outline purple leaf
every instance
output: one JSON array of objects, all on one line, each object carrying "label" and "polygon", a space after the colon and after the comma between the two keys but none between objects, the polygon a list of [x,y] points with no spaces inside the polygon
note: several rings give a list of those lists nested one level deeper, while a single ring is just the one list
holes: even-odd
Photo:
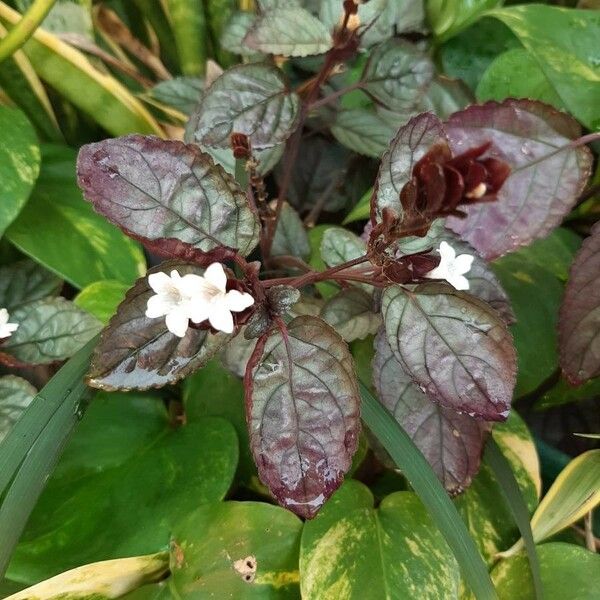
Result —
[{"label": "purple leaf", "polygon": [[578,385],[593,377],[600,376],[600,224],[596,224],[578,252],[572,265],[563,303],[560,310],[558,330],[559,334],[560,364],[565,375],[572,384]]},{"label": "purple leaf", "polygon": [[[142,277],[127,293],[125,299],[119,306],[116,313],[102,333],[100,342],[93,355],[87,382],[93,387],[105,390],[118,390],[145,389],[162,386],[173,383],[203,366],[231,338],[227,334],[212,334],[208,329],[188,329],[185,337],[179,338],[168,331],[164,318],[149,318],[145,316],[148,300],[155,292],[149,287],[147,277]],[[189,273],[202,274],[204,269],[172,260],[150,270],[149,273],[176,270],[182,275]]]},{"label": "purple leaf", "polygon": [[449,493],[458,494],[469,486],[473,476],[478,472],[486,434],[490,429],[489,424],[441,406],[431,401],[412,380],[395,357],[382,329],[377,336],[375,342],[375,357],[373,363],[373,374],[374,384],[380,401],[393,415],[424,455]]},{"label": "purple leaf", "polygon": [[446,140],[442,122],[432,113],[427,112],[417,115],[401,128],[392,140],[388,149],[383,155],[371,203],[371,218],[373,222],[379,221],[383,209],[389,207],[400,217],[403,211],[400,201],[400,192],[412,175],[412,170],[415,164],[436,142]]},{"label": "purple leaf", "polygon": [[137,236],[151,240],[162,238],[176,238],[205,252],[220,246],[227,246],[239,249],[240,253],[247,254],[257,245],[259,227],[258,220],[250,208],[245,194],[233,178],[195,145],[137,135],[131,135],[82,146],[77,163],[78,181],[87,199],[91,201],[97,211],[122,228]]},{"label": "purple leaf", "polygon": [[581,135],[580,127],[571,117],[537,101],[508,99],[501,103],[493,102],[469,107],[452,115],[444,125],[454,155],[490,141],[492,146],[485,155],[505,161],[512,169],[510,176],[504,183],[495,202],[464,207],[468,215],[467,219],[448,218],[448,226],[475,247],[482,256],[490,260],[547,235],[571,209],[587,182],[591,169],[592,155],[585,146],[556,151]]},{"label": "purple leaf", "polygon": [[302,316],[292,320],[285,331],[276,330],[269,338],[261,337],[246,374],[247,421],[249,425],[251,446],[261,479],[281,504],[302,517],[312,518],[331,494],[338,488],[351,464],[352,456],[356,450],[360,428],[359,395],[352,358],[346,345],[339,335],[321,319],[311,316]]},{"label": "purple leaf", "polygon": [[396,358],[410,376],[430,398],[444,407],[466,413],[481,420],[496,421],[506,420],[509,411],[516,378],[516,355],[511,335],[501,317],[483,301],[442,284],[424,284],[411,291],[400,286],[392,286],[385,289],[382,300],[382,312],[388,341]]}]

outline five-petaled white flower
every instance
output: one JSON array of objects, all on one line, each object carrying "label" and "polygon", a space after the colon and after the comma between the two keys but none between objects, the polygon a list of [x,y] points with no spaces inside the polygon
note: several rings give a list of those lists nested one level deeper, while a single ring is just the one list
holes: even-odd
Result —
[{"label": "five-petaled white flower", "polygon": [[254,303],[254,298],[248,293],[235,290],[226,291],[227,277],[221,263],[213,263],[205,271],[203,276],[192,274],[181,275],[175,270],[171,271],[171,276],[161,271],[148,276],[149,286],[157,293],[147,301],[146,317],[155,318],[164,316],[168,330],[178,337],[184,337],[189,325],[189,320],[197,324],[207,320],[213,328],[231,334],[234,328],[232,312],[241,312]]},{"label": "five-petaled white flower", "polygon": [[426,278],[439,279],[445,280],[458,290],[469,290],[469,280],[464,276],[471,268],[474,256],[467,254],[456,255],[454,248],[446,242],[442,241],[438,250],[441,257],[439,265],[425,275]]},{"label": "five-petaled white flower", "polygon": [[0,339],[7,338],[11,336],[14,331],[16,331],[19,326],[19,324],[9,322],[9,314],[6,308],[2,308],[0,311]]}]

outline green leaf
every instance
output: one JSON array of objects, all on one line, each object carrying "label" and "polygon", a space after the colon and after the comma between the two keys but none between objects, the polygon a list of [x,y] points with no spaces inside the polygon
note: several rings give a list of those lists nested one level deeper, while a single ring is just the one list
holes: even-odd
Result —
[{"label": "green leaf", "polygon": [[485,12],[499,5],[502,0],[428,0],[427,5],[427,12],[430,24],[436,37],[441,42],[450,38],[458,33],[480,18]]},{"label": "green leaf", "polygon": [[0,377],[0,443],[5,438],[21,415],[37,394],[37,390],[26,380],[20,377],[9,375]]},{"label": "green leaf", "polygon": [[345,224],[360,220],[370,219],[370,204],[373,193],[373,188],[370,188],[360,199],[358,203],[354,206],[342,223]]},{"label": "green leaf", "polygon": [[79,288],[102,279],[114,279],[130,284],[145,271],[145,261],[139,245],[125,236],[98,214],[85,202],[75,181],[75,152],[69,148],[58,146],[44,146],[43,151],[43,160],[41,173],[29,203],[7,232],[7,238],[27,255]]},{"label": "green leaf", "polygon": [[324,230],[320,246],[321,256],[328,267],[334,267],[365,255],[366,251],[366,243],[358,236],[354,233],[341,227],[330,227]]},{"label": "green leaf", "polygon": [[600,397],[600,378],[594,378],[579,386],[575,387],[562,378],[558,383],[539,398],[535,405],[536,410],[544,410],[560,406],[569,403],[590,400]]},{"label": "green leaf", "polygon": [[[578,546],[564,543],[550,543],[537,546],[545,600],[564,600],[568,598],[580,598],[584,600],[595,598],[600,587],[600,555],[596,554]],[[526,556],[521,554],[500,562],[491,572],[500,600],[514,600],[518,598],[534,598],[534,591]]]},{"label": "green leaf", "polygon": [[508,97],[520,98],[524,97],[542,101],[553,106],[558,109],[564,110],[565,106],[535,59],[526,49],[516,48],[502,54],[492,62],[481,78],[476,91],[477,99],[481,101],[492,100],[500,101]]},{"label": "green leaf", "polygon": [[306,10],[300,7],[280,6],[264,12],[259,16],[250,29],[243,41],[246,46],[262,53],[280,55],[290,57],[301,57],[326,53],[333,45],[332,37],[325,25]]},{"label": "green leaf", "polygon": [[433,77],[434,67],[427,54],[411,43],[397,39],[392,39],[378,47],[371,53],[361,80],[361,88],[375,99],[391,110],[401,111],[413,108],[424,95]]},{"label": "green leaf", "polygon": [[[182,339],[169,332],[164,318],[151,319],[145,315],[148,299],[155,293],[149,286],[148,277],[142,277],[127,293],[125,299],[119,306],[117,312],[103,331],[100,342],[95,350],[87,382],[93,387],[105,390],[116,390],[147,389],[151,387],[161,387],[185,377],[204,365],[217,352],[223,347],[231,336],[221,333],[212,334],[208,329],[189,328]],[[181,277],[188,273],[202,274],[204,270],[194,265],[170,261],[152,269],[148,273],[179,271]]]},{"label": "green leaf", "polygon": [[301,316],[292,320],[284,331],[275,330],[267,339],[261,338],[257,347],[260,352],[253,356],[253,362],[249,364],[245,382],[246,386],[247,417],[251,447],[261,479],[280,503],[296,513],[307,518],[314,516],[329,496],[338,488],[351,465],[352,457],[357,447],[360,428],[358,390],[350,352],[341,337],[319,317]]},{"label": "green leaf", "polygon": [[394,134],[394,129],[381,117],[377,113],[364,109],[353,109],[351,110],[343,110],[338,113],[334,122],[331,126],[331,133],[344,146],[360,154],[375,158],[380,158]]},{"label": "green leaf", "polygon": [[510,333],[498,314],[487,304],[472,296],[446,285],[424,284],[412,291],[397,285],[386,288],[382,298],[382,313],[388,341],[396,358],[410,376],[430,398],[445,407],[490,421],[503,421],[508,416],[516,375],[516,357]]},{"label": "green leaf", "polygon": [[342,290],[326,302],[321,311],[321,316],[347,342],[351,342],[357,339],[362,339],[377,332],[381,324],[380,314],[374,312],[373,299],[369,293],[355,287]]},{"label": "green leaf", "polygon": [[32,365],[49,364],[67,359],[73,355],[100,331],[101,325],[98,320],[78,308],[72,302],[60,298],[49,298],[26,304],[15,310],[11,315],[11,321],[19,324],[18,329],[1,345],[1,352],[8,355],[19,363]]},{"label": "green leaf", "polygon": [[595,11],[581,10],[536,4],[494,9],[488,14],[502,21],[509,27],[535,59],[570,113],[592,130],[600,129],[600,70],[596,55],[597,41],[600,36],[600,24]]},{"label": "green leaf", "polygon": [[220,43],[223,48],[235,54],[249,57],[250,59],[260,57],[260,54],[246,46],[243,40],[256,20],[257,16],[252,12],[240,11],[233,14],[225,26],[220,39]]},{"label": "green leaf", "polygon": [[0,191],[0,236],[2,236],[7,228],[16,218],[28,199],[39,173],[40,165],[40,151],[35,130],[26,117],[20,110],[0,105],[0,130],[2,134],[2,143],[0,147],[0,180],[2,184]]},{"label": "green leaf", "polygon": [[[233,427],[223,419],[206,418],[175,430],[170,426],[165,410],[151,409],[143,404],[161,405],[161,400],[149,398],[134,399],[135,407],[122,407],[130,398],[120,395],[105,395],[95,399],[72,441],[78,452],[74,463],[72,451],[69,466],[58,470],[37,504],[11,562],[9,572],[14,580],[28,582],[46,578],[86,562],[160,551],[167,546],[174,523],[203,503],[217,502],[223,498],[232,482],[237,462],[237,440]],[[118,445],[114,450],[106,447],[108,442]],[[108,431],[93,432],[108,424]]]},{"label": "green leaf", "polygon": [[78,182],[86,197],[97,211],[132,235],[153,241],[165,238],[175,238],[204,252],[223,246],[235,248],[244,255],[249,254],[258,242],[259,225],[258,218],[251,209],[245,193],[234,179],[195,145],[169,140],[161,140],[155,137],[132,135],[85,145],[80,150],[77,163]]},{"label": "green leaf", "polygon": [[[333,225],[321,224],[314,227],[308,231],[309,243],[311,247],[311,254],[309,263],[314,270],[321,271],[325,270],[327,267],[321,256],[321,246],[323,237],[325,233]],[[318,282],[315,286],[323,298],[328,298],[334,295],[339,290],[339,286],[331,282]]]},{"label": "green leaf", "polygon": [[49,297],[57,295],[62,287],[62,282],[59,278],[36,263],[27,259],[24,259],[8,265],[0,266],[0,307],[6,308],[10,312],[24,304]]},{"label": "green leaf", "polygon": [[427,598],[453,598],[458,596],[460,573],[452,553],[418,497],[410,492],[399,492],[386,497],[375,510],[374,499],[367,487],[356,481],[348,481],[331,499],[316,517],[305,524],[301,543],[300,566],[302,597],[311,600],[339,597],[350,599],[378,600],[382,598],[411,598],[419,594]]},{"label": "green leaf", "polygon": [[167,0],[166,5],[170,17],[172,29],[174,35],[181,68],[184,75],[196,76],[204,74],[206,60],[208,53],[208,35],[204,5],[201,0]]},{"label": "green leaf", "polygon": [[177,523],[173,529],[171,558],[172,588],[180,600],[192,600],[205,596],[239,598],[274,598],[285,600],[298,599],[298,557],[302,522],[291,513],[281,508],[258,502],[226,502],[201,507]]},{"label": "green leaf", "polygon": [[451,114],[464,108],[473,102],[474,98],[470,89],[466,86],[464,82],[458,79],[452,79],[443,75],[439,75],[433,79],[419,105],[419,111],[430,111],[437,115],[440,119],[447,119]]},{"label": "green leaf", "polygon": [[73,301],[75,305],[91,314],[104,324],[107,324],[110,319],[115,313],[118,306],[124,298],[129,286],[121,282],[114,280],[103,280],[91,284],[87,286],[75,297]]},{"label": "green leaf", "polygon": [[435,524],[450,547],[461,569],[462,576],[478,600],[495,599],[496,595],[484,563],[462,520],[438,479],[424,457],[401,427],[390,414],[372,395],[364,383],[360,382],[362,402],[362,419],[384,447],[396,464],[402,471],[426,508]]},{"label": "green leaf", "polygon": [[302,259],[306,259],[310,254],[310,247],[307,234],[306,229],[302,220],[294,208],[291,207],[288,203],[284,203],[280,215],[272,245],[271,252],[273,256],[286,255],[295,256]]},{"label": "green leaf", "polygon": [[250,137],[252,148],[258,150],[272,147],[286,140],[296,128],[299,108],[299,96],[289,90],[287,82],[282,72],[274,66],[258,64],[241,64],[224,72],[207,90],[198,108],[189,121],[186,132],[186,138],[207,147],[229,148],[231,133],[243,133]]},{"label": "green leaf", "polygon": [[189,77],[181,76],[168,80],[159,82],[147,92],[148,97],[155,101],[176,109],[187,115],[191,115],[200,100],[204,87],[204,83],[202,79],[195,77]]}]

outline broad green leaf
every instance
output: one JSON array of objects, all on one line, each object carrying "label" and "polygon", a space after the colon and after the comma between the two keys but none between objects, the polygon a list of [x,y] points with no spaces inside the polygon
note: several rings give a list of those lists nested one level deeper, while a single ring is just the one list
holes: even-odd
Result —
[{"label": "broad green leaf", "polygon": [[8,309],[9,312],[27,303],[57,295],[62,287],[62,282],[59,278],[36,263],[28,259],[24,259],[8,265],[0,266],[0,307]]},{"label": "broad green leaf", "polygon": [[[154,293],[148,283],[147,277],[143,277],[128,291],[124,301],[119,305],[117,312],[103,332],[99,343],[94,353],[87,382],[93,387],[106,390],[116,390],[147,389],[173,383],[201,367],[230,340],[228,335],[220,333],[213,334],[207,329],[189,328],[184,338],[177,337],[168,330],[164,318],[151,319],[145,315],[148,300]],[[188,273],[202,274],[204,270],[194,265],[171,261],[151,269],[149,273],[178,271],[182,276]]]},{"label": "broad green leaf", "polygon": [[491,102],[481,105],[474,105],[452,115],[445,125],[451,149],[455,153],[490,142],[490,152],[510,165],[511,172],[499,192],[495,202],[471,205],[465,208],[466,218],[449,217],[446,225],[471,244],[484,258],[493,259],[547,235],[573,207],[586,184],[591,172],[591,154],[586,146],[572,147],[567,146],[582,133],[579,126],[571,117],[537,101],[508,99],[501,103]]},{"label": "broad green leaf", "polygon": [[243,133],[250,137],[252,147],[258,150],[272,147],[286,140],[296,128],[299,108],[299,97],[288,88],[288,84],[282,72],[274,66],[256,63],[239,65],[226,71],[210,86],[188,124],[186,134],[187,138],[203,146],[222,148],[230,148],[230,137],[232,133]]},{"label": "broad green leaf", "polygon": [[26,380],[20,377],[9,375],[0,377],[0,442],[5,438],[23,412],[37,394],[37,390]]},{"label": "broad green leaf", "polygon": [[571,268],[559,317],[559,359],[562,370],[568,380],[574,384],[580,384],[591,378],[600,376],[600,347],[597,342],[600,332],[599,320],[600,310],[599,294],[600,290],[600,226],[595,225],[576,256]]},{"label": "broad green leaf", "polygon": [[411,291],[396,284],[385,289],[382,300],[382,313],[388,341],[396,358],[410,376],[430,398],[445,407],[490,421],[502,421],[508,417],[516,376],[516,357],[511,335],[499,315],[484,302],[468,294],[456,291],[451,286],[436,284],[424,284]]},{"label": "broad green leaf", "polygon": [[150,99],[178,110],[187,115],[191,115],[201,98],[203,91],[204,83],[200,78],[180,76],[169,80],[161,81],[149,90],[146,94]]},{"label": "broad green leaf", "polygon": [[0,130],[1,134],[0,155],[0,179],[2,183],[0,189],[0,236],[2,236],[7,228],[16,218],[28,199],[39,173],[40,165],[40,151],[35,130],[26,117],[19,109],[4,106],[0,106]]},{"label": "broad green leaf", "polygon": [[[122,135],[133,132],[162,135],[162,129],[140,101],[135,98],[123,85],[110,75],[95,68],[83,54],[44,29],[38,28],[23,49],[40,78],[50,85],[63,96],[88,115],[113,135]],[[2,2],[0,8],[0,20],[13,25],[20,21],[21,15]]]},{"label": "broad green leaf", "polygon": [[284,203],[282,207],[274,238],[272,244],[271,252],[273,256],[285,255],[289,255],[304,259],[308,258],[310,254],[310,249],[306,229],[302,220],[294,208],[291,207],[288,203]]},{"label": "broad green leaf", "polygon": [[242,56],[246,56],[251,59],[261,55],[257,51],[246,46],[243,40],[256,20],[257,16],[252,12],[240,11],[233,14],[225,26],[220,39],[220,43],[223,48],[229,51]]},{"label": "broad green leaf", "polygon": [[[321,245],[325,232],[333,225],[321,224],[314,227],[308,231],[309,243],[311,247],[311,254],[309,263],[314,270],[323,271],[328,267],[321,257]],[[331,282],[318,282],[315,287],[323,298],[328,298],[336,294],[340,287]]]},{"label": "broad green leaf", "polygon": [[[579,520],[586,514],[594,509],[600,502],[600,448],[583,453],[572,460],[556,479],[538,506],[531,520],[531,524],[534,540],[538,543],[542,542],[558,532]],[[521,538],[515,545],[500,554],[504,557],[512,556],[524,546]]]},{"label": "broad green leaf", "polygon": [[537,4],[528,4],[496,9],[487,14],[500,20],[507,25],[536,60],[558,95],[571,114],[592,130],[600,129],[600,65],[597,58],[597,41],[600,36],[600,24],[597,18],[597,12],[590,10],[582,10]]},{"label": "broad green leaf", "polygon": [[[496,554],[518,539],[519,533],[509,508],[502,496],[502,491],[493,471],[484,458],[480,469],[468,489],[454,500],[455,505],[466,523],[472,537],[490,567],[496,560]],[[516,478],[530,514],[535,510],[541,490],[540,466],[533,438],[526,425],[514,409],[505,423],[494,425],[492,432],[494,439],[509,462]]]},{"label": "broad green leaf", "polygon": [[450,550],[415,493],[399,492],[386,497],[376,510],[371,492],[362,483],[348,480],[323,508],[316,518],[306,523],[303,531],[300,558],[300,568],[302,597],[311,600],[357,599],[376,600],[383,598],[411,598],[420,596],[430,599],[448,599],[457,597],[460,577],[458,566]]},{"label": "broad green leaf", "polygon": [[431,82],[425,94],[419,104],[419,111],[431,111],[439,117],[446,120],[450,115],[459,110],[463,109],[475,100],[471,91],[464,82],[458,79],[454,79],[441,75],[437,75]]},{"label": "broad green leaf", "polygon": [[[591,600],[596,597],[600,584],[600,556],[579,546],[563,543],[547,543],[537,547],[545,600],[559,600],[572,599]],[[534,597],[533,585],[526,556],[522,553],[499,562],[492,571],[492,577],[500,600],[530,599]]]},{"label": "broad green leaf", "polygon": [[490,427],[487,423],[443,407],[430,400],[417,384],[412,381],[394,355],[382,329],[376,338],[375,343],[376,354],[373,363],[373,381],[379,400],[390,412],[410,437],[425,457],[448,492],[452,495],[460,493],[470,485],[472,478],[479,469],[485,439]]},{"label": "broad green leaf", "polygon": [[23,305],[12,312],[10,316],[12,322],[19,324],[18,329],[0,346],[0,352],[6,354],[18,363],[35,365],[40,364],[49,364],[67,359],[74,354],[100,331],[101,325],[99,321],[63,298],[48,298]]},{"label": "broad green leaf", "polygon": [[357,447],[360,428],[358,388],[351,355],[344,341],[332,328],[319,318],[310,315],[294,318],[288,325],[286,334],[277,330],[262,342],[262,352],[257,356],[246,381],[247,415],[251,446],[261,479],[280,503],[301,516],[313,517],[331,494],[338,488],[351,465],[352,457]]},{"label": "broad green leaf", "polygon": [[370,294],[356,287],[342,290],[326,302],[321,311],[321,317],[347,342],[351,342],[357,339],[362,339],[377,332],[381,324],[380,315],[374,311],[373,300]]},{"label": "broad green leaf", "polygon": [[75,181],[75,152],[69,148],[58,146],[44,146],[43,151],[43,160],[41,173],[29,203],[7,232],[8,239],[27,255],[79,288],[102,279],[114,279],[130,284],[145,271],[146,266],[143,254],[138,244],[129,239],[99,215],[84,201]]},{"label": "broad green leaf", "polygon": [[375,112],[364,109],[341,110],[337,115],[334,122],[331,126],[331,133],[344,146],[360,154],[375,158],[381,157],[389,141],[393,137],[394,131],[386,121]]},{"label": "broad green leaf", "polygon": [[[163,404],[159,399],[137,398],[135,408],[121,406],[129,400],[121,395],[106,395],[96,408],[93,404],[73,438],[79,452],[68,468],[59,468],[38,502],[9,567],[10,577],[17,581],[32,582],[49,577],[83,563],[161,551],[168,545],[174,523],[202,504],[217,502],[223,498],[232,482],[237,462],[237,442],[234,428],[223,419],[207,418],[176,429],[171,428],[164,407],[160,414],[143,404]],[[111,441],[123,451],[119,453],[106,447]],[[94,433],[102,425],[110,425],[107,431]],[[132,431],[131,444],[127,447],[128,431]]]},{"label": "broad green leaf", "polygon": [[371,188],[364,194],[356,205],[352,209],[346,218],[344,219],[343,224],[351,223],[355,221],[369,219],[370,215],[370,206],[371,198],[373,194],[373,189]]},{"label": "broad green leaf", "polygon": [[91,600],[96,597],[105,600],[122,598],[124,594],[139,587],[144,584],[162,580],[169,574],[169,555],[167,551],[150,555],[122,558],[109,561],[102,561],[81,566],[63,573],[23,590],[10,598],[14,600],[30,600],[41,597],[45,600],[59,600],[66,597],[72,600]]},{"label": "broad green leaf", "polygon": [[549,390],[543,393],[535,405],[536,410],[544,410],[560,406],[569,403],[590,400],[600,397],[600,378],[594,378],[579,386],[575,387],[565,380],[561,378],[559,382]]},{"label": "broad green leaf", "polygon": [[91,284],[85,287],[73,300],[75,305],[91,314],[104,324],[107,324],[110,319],[115,313],[118,306],[124,298],[129,286],[121,282],[114,280],[103,280]]},{"label": "broad green leaf", "polygon": [[430,26],[431,26],[435,35],[440,42],[448,39],[455,35],[477,20],[487,11],[501,4],[501,0],[427,0],[427,12]]},{"label": "broad green leaf", "polygon": [[294,57],[322,54],[328,51],[333,45],[332,37],[325,25],[306,10],[300,7],[280,6],[264,12],[255,21],[242,42],[248,47],[262,53]]},{"label": "broad green leaf", "polygon": [[77,166],[78,182],[88,200],[93,204],[95,209],[114,223],[135,235],[151,240],[174,238],[205,252],[221,246],[235,247],[244,255],[250,253],[258,241],[259,222],[249,205],[245,194],[235,180],[195,145],[143,136],[127,136],[87,145],[80,149]]},{"label": "broad green leaf", "polygon": [[427,54],[414,45],[394,38],[378,47],[371,53],[361,80],[361,88],[376,100],[390,109],[399,111],[411,109],[417,104],[424,95],[433,77],[434,67]]},{"label": "broad green leaf", "polygon": [[324,231],[320,246],[320,254],[327,266],[334,267],[342,264],[346,262],[360,257],[366,255],[366,243],[354,233],[341,227],[329,227]]},{"label": "broad green leaf", "polygon": [[176,44],[181,69],[184,75],[193,76],[203,75],[205,69],[205,65],[208,54],[208,35],[204,3],[199,0],[167,0],[166,3]]},{"label": "broad green leaf", "polygon": [[291,513],[279,507],[257,502],[226,502],[200,507],[187,517],[178,521],[173,530],[171,552],[172,589],[180,600],[192,600],[204,597],[223,597],[256,599],[269,598],[285,600],[298,599],[298,558],[302,522]]},{"label": "broad green leaf", "polygon": [[[517,320],[511,327],[518,358],[518,374],[515,394],[517,398],[534,390],[556,370],[558,364],[556,328],[559,308],[563,292],[563,286],[554,274],[529,257],[529,247],[501,258],[492,264],[493,269],[510,299]],[[549,255],[548,262],[552,260]]]},{"label": "broad green leaf", "polygon": [[522,48],[515,48],[502,54],[492,62],[481,78],[476,91],[477,99],[481,101],[492,100],[500,101],[508,97],[520,98],[524,97],[542,101],[553,106],[558,109],[565,109],[564,104],[552,86],[536,60],[528,51]]}]

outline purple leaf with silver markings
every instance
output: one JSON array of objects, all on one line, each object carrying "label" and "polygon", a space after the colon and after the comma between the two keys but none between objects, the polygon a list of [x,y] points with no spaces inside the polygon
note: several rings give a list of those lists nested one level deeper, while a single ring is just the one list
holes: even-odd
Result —
[{"label": "purple leaf with silver markings", "polygon": [[391,413],[421,451],[432,467],[448,492],[454,495],[460,493],[469,486],[472,479],[479,469],[486,434],[490,428],[489,424],[441,406],[431,401],[423,391],[412,380],[395,357],[386,338],[385,331],[378,332],[375,342],[375,355],[373,363],[373,380],[380,401]]},{"label": "purple leaf with silver markings", "polygon": [[79,154],[77,169],[79,185],[96,210],[112,222],[135,235],[152,240],[163,238],[175,238],[204,252],[223,246],[237,248],[242,255],[251,252],[258,242],[259,223],[248,203],[246,196],[233,177],[195,145],[148,136],[130,135],[83,146]]},{"label": "purple leaf with silver markings", "polygon": [[[150,318],[145,315],[148,299],[156,293],[150,288],[147,276],[137,280],[102,333],[101,338],[92,358],[87,382],[93,387],[105,390],[140,390],[172,384],[201,367],[226,344],[231,337],[222,333],[212,334],[210,330],[189,328],[183,338],[173,335],[167,328],[164,318]],[[170,260],[151,270],[148,273],[178,271],[181,276],[190,273],[201,275],[205,271],[197,266]]]},{"label": "purple leaf with silver markings", "polygon": [[509,99],[500,103],[494,102],[471,106],[452,115],[444,125],[453,154],[458,154],[491,141],[491,146],[486,155],[506,162],[511,168],[511,173],[501,188],[496,201],[464,207],[468,215],[466,219],[451,217],[446,221],[449,227],[472,245],[484,258],[491,260],[548,234],[574,206],[590,175],[592,160],[591,154],[585,146],[564,148],[581,135],[580,127],[573,118],[538,101]]},{"label": "purple leaf with silver markings", "polygon": [[301,516],[311,518],[341,483],[351,464],[352,456],[356,450],[360,428],[360,401],[353,360],[346,344],[333,328],[317,317],[301,316],[292,320],[284,331],[277,330],[269,336],[260,339],[246,373],[246,401],[251,447],[261,479],[281,504]]},{"label": "purple leaf with silver markings", "polygon": [[600,375],[600,224],[596,224],[578,252],[571,267],[569,278],[565,291],[565,296],[560,310],[558,330],[559,334],[560,362],[563,371],[569,381],[575,385],[581,384],[587,380]]},{"label": "purple leaf with silver markings", "polygon": [[382,312],[388,341],[396,358],[415,383],[432,399],[444,407],[484,420],[501,422],[507,418],[516,380],[516,355],[511,335],[501,317],[483,301],[446,285],[438,284],[424,284],[412,291],[397,285],[386,288],[382,298]]}]

